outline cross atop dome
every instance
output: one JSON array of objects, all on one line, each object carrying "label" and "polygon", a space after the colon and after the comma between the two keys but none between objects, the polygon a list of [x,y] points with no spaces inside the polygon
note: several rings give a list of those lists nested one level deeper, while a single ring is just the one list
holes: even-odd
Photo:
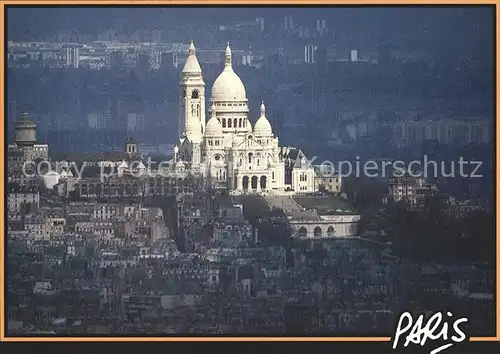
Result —
[{"label": "cross atop dome", "polygon": [[263,101],[261,102],[260,111],[261,117],[264,117],[265,115],[265,106]]},{"label": "cross atop dome", "polygon": [[196,47],[195,49],[194,42],[193,40],[190,41],[189,50],[189,55],[194,55],[195,53]]},{"label": "cross atop dome", "polygon": [[227,42],[227,46],[225,52],[225,68],[232,68],[232,59],[231,61],[232,55],[231,49],[229,43],[230,42]]}]

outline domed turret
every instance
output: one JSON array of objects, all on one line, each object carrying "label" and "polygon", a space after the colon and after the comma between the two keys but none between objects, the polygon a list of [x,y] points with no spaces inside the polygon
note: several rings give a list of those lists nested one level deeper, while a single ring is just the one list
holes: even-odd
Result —
[{"label": "domed turret", "polygon": [[195,48],[193,41],[191,41],[190,44],[188,52],[188,56],[185,63],[182,73],[185,74],[201,74],[202,72],[200,65],[195,54],[196,49]]},{"label": "domed turret", "polygon": [[15,141],[16,145],[23,147],[27,147],[32,146],[36,143],[36,123],[30,119],[27,113],[22,113],[21,117],[16,121],[15,126]]},{"label": "domed turret", "polygon": [[219,136],[223,134],[222,126],[220,122],[218,120],[216,116],[216,109],[214,104],[212,104],[211,111],[211,117],[209,121],[207,123],[205,133],[208,136]]},{"label": "domed turret", "polygon": [[225,66],[223,71],[216,79],[212,88],[211,97],[212,101],[246,101],[246,91],[242,81],[232,68],[232,53],[228,42],[225,54]]},{"label": "domed turret", "polygon": [[271,125],[265,115],[265,107],[263,102],[261,103],[260,112],[260,116],[258,120],[256,122],[254,126],[254,133],[255,135],[264,136],[272,136],[272,129]]}]

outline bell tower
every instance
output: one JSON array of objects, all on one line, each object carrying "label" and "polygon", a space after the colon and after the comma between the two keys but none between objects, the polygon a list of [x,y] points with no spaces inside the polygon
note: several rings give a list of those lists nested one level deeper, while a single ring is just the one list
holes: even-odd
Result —
[{"label": "bell tower", "polygon": [[184,133],[190,142],[201,142],[205,128],[205,84],[203,80],[202,70],[196,57],[196,49],[192,40],[189,47],[188,55],[182,72],[180,84],[180,103],[179,136]]}]

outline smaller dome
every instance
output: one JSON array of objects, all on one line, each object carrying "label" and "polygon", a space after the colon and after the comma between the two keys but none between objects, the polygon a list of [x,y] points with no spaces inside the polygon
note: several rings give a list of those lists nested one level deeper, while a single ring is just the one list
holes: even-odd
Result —
[{"label": "smaller dome", "polygon": [[205,128],[205,134],[208,135],[222,135],[223,133],[222,126],[218,119],[216,117],[216,109],[214,104],[212,104],[211,108],[211,112],[212,114],[210,119],[207,123],[206,127]]},{"label": "smaller dome", "polygon": [[68,176],[68,172],[67,174],[66,170],[62,170],[62,172],[60,174],[60,178],[63,179],[67,178]]},{"label": "smaller dome", "polygon": [[145,165],[141,162],[143,161],[140,161],[137,167],[138,170],[144,170],[146,169]]},{"label": "smaller dome", "polygon": [[195,47],[193,41],[191,41],[190,44],[188,54],[182,73],[188,73],[201,74],[202,72],[200,65],[195,54]]},{"label": "smaller dome", "polygon": [[260,110],[261,110],[261,114],[259,118],[256,122],[254,126],[254,133],[255,135],[266,136],[271,136],[272,134],[272,129],[271,125],[265,115],[265,107],[263,102],[262,102]]}]

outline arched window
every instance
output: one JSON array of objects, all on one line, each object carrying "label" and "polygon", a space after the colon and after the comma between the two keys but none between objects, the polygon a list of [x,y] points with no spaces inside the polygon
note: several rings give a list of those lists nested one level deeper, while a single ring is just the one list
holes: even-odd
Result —
[{"label": "arched window", "polygon": [[251,188],[253,189],[257,189],[258,185],[258,177],[256,176],[252,176],[251,181]]},{"label": "arched window", "polygon": [[226,119],[222,119],[222,127],[225,128],[226,128]]},{"label": "arched window", "polygon": [[261,176],[260,181],[260,187],[262,190],[266,190],[267,188],[267,177],[265,176]]},{"label": "arched window", "polygon": [[252,163],[252,159],[253,155],[254,154],[250,153],[248,155],[248,163],[251,164]]},{"label": "arched window", "polygon": [[199,92],[196,90],[195,89],[192,93],[192,94],[191,98],[194,99],[198,99],[199,97]]},{"label": "arched window", "polygon": [[249,187],[249,178],[248,176],[244,176],[242,180],[242,186],[244,190],[247,190]]},{"label": "arched window", "polygon": [[298,232],[298,236],[302,238],[305,237],[307,237],[307,229],[303,226],[299,228]]},{"label": "arched window", "polygon": [[242,125],[242,120],[240,117],[239,122],[239,126],[241,129]]},{"label": "arched window", "polygon": [[228,128],[231,128],[232,126],[232,120],[230,119],[228,119],[227,123],[228,121]]},{"label": "arched window", "polygon": [[237,128],[238,124],[238,120],[235,118],[234,117],[233,127],[236,128]]}]

